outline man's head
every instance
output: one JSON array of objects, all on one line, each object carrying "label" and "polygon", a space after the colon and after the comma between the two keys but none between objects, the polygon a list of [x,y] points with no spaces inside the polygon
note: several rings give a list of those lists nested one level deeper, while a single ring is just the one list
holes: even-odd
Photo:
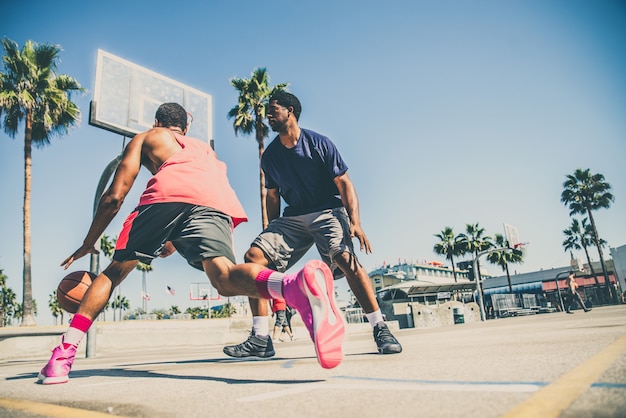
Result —
[{"label": "man's head", "polygon": [[290,110],[294,115],[297,121],[301,113],[301,104],[297,97],[290,93],[283,91],[277,91],[270,97],[269,101],[270,105],[274,100],[279,105],[287,109],[291,108]]},{"label": "man's head", "polygon": [[155,126],[159,126],[168,128],[173,127],[179,127],[184,133],[187,128],[187,113],[182,106],[176,103],[163,103],[157,110],[155,116],[156,122]]}]

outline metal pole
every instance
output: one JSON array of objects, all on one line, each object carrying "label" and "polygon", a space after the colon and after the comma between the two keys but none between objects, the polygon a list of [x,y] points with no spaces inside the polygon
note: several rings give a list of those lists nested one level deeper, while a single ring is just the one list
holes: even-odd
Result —
[{"label": "metal pole", "polygon": [[561,272],[556,275],[555,279],[557,292],[558,294],[561,307],[563,313],[565,311],[564,304],[560,290],[559,284],[558,280],[560,276],[565,274],[569,275],[569,271],[564,271],[566,272]]},{"label": "metal pole", "polygon": [[[120,154],[106,166],[99,181],[95,195],[93,209],[93,216],[95,216],[101,197],[108,182],[111,176],[117,168],[122,158],[122,154]],[[96,327],[93,323],[86,335],[86,357],[96,357]],[[99,254],[92,254],[90,262],[90,271],[97,276],[100,272],[99,259]],[[96,244],[96,249],[100,249],[100,240]],[[94,318],[94,324],[98,319]]]},{"label": "metal pole", "polygon": [[483,294],[482,289],[480,285],[481,277],[478,271],[478,261],[481,256],[496,252],[503,251],[512,251],[512,249],[508,247],[499,247],[501,248],[496,248],[479,252],[473,260],[473,266],[474,276],[476,280],[477,294],[478,292],[481,321],[485,321],[486,319],[483,298]]}]

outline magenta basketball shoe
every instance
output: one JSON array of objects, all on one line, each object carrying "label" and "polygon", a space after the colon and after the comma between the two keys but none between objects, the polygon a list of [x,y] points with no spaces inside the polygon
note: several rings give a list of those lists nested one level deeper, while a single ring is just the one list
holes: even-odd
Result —
[{"label": "magenta basketball shoe", "polygon": [[334,296],[334,278],[328,266],[320,260],[313,260],[306,263],[303,269],[295,275],[286,275],[283,285],[283,295],[288,304],[298,311],[313,340],[318,361],[323,368],[333,368],[340,364],[343,358],[343,344],[345,329],[343,318],[336,304]]},{"label": "magenta basketball shoe", "polygon": [[38,381],[45,385],[48,384],[59,384],[68,382],[69,378],[69,373],[74,360],[77,348],[72,345],[69,348],[65,349],[62,342],[60,345],[55,348],[49,361],[39,373],[38,376]]}]

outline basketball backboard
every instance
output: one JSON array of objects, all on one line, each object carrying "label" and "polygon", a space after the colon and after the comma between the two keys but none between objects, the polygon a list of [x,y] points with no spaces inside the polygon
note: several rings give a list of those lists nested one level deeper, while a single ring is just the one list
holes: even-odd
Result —
[{"label": "basketball backboard", "polygon": [[208,282],[200,282],[196,283],[191,283],[190,288],[190,300],[201,301],[216,300],[220,300],[221,296],[217,292]]},{"label": "basketball backboard", "polygon": [[510,225],[505,223],[504,226],[505,236],[508,243],[508,247],[511,248],[517,248],[522,244],[520,241],[517,227]]},{"label": "basketball backboard", "polygon": [[94,95],[90,108],[89,124],[129,137],[149,129],[153,126],[155,112],[162,103],[174,102],[183,106],[192,117],[193,121],[190,126],[188,135],[208,142],[212,142],[212,97],[205,93],[104,51],[98,49],[94,91]]}]

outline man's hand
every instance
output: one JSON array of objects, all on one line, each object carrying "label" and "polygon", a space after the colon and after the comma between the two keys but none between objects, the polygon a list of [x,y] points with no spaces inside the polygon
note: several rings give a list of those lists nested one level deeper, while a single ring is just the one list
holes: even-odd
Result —
[{"label": "man's hand", "polygon": [[174,246],[171,242],[172,241],[167,241],[163,247],[160,254],[159,255],[160,258],[164,258],[169,256],[175,252],[176,252],[176,248]]},{"label": "man's hand", "polygon": [[350,225],[350,232],[351,238],[355,237],[359,240],[360,246],[360,250],[362,251],[365,249],[366,254],[371,254],[372,252],[371,246],[369,241],[364,232],[359,225]]},{"label": "man's hand", "polygon": [[99,254],[99,251],[92,246],[87,246],[83,245],[70,256],[63,261],[61,265],[66,271],[72,263],[82,257],[88,254]]}]

